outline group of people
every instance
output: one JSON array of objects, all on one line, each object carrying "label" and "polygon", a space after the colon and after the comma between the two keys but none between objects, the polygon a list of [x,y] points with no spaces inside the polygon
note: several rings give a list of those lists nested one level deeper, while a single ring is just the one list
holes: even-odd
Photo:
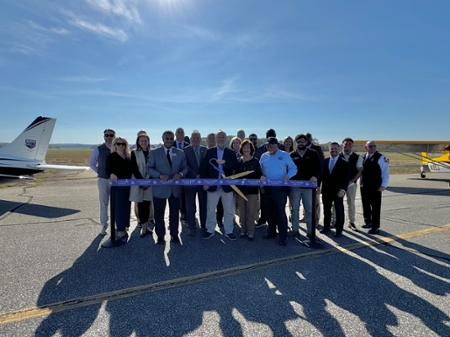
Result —
[{"label": "group of people", "polygon": [[[149,136],[143,131],[139,131],[132,152],[126,139],[115,135],[114,129],[106,129],[103,134],[105,142],[93,150],[89,164],[98,175],[101,233],[106,234],[108,227],[108,205],[110,192],[113,200],[111,212],[114,212],[118,239],[127,239],[130,220],[131,202],[135,203],[135,213],[141,227],[140,236],[155,232],[159,244],[165,243],[166,226],[164,219],[167,202],[169,206],[169,229],[172,242],[179,243],[179,218],[188,226],[188,236],[196,236],[198,226],[202,229],[202,239],[208,239],[215,235],[217,225],[223,228],[224,235],[231,240],[237,240],[234,230],[235,215],[239,214],[240,238],[254,239],[255,228],[268,224],[264,239],[278,238],[279,245],[285,246],[288,235],[299,234],[300,212],[302,202],[307,236],[313,237],[314,225],[320,218],[320,201],[322,202],[324,215],[322,233],[328,233],[334,225],[336,238],[341,237],[345,221],[344,198],[346,198],[348,211],[348,225],[351,230],[358,230],[355,223],[355,200],[358,178],[360,183],[364,220],[363,228],[368,228],[371,235],[379,233],[382,192],[386,189],[389,179],[389,167],[387,159],[377,151],[375,141],[368,141],[365,146],[366,153],[360,156],[353,151],[353,139],[345,138],[341,144],[334,142],[329,145],[329,155],[326,159],[320,146],[313,144],[311,134],[297,134],[294,139],[288,136],[280,144],[273,129],[267,130],[265,143],[259,146],[257,134],[251,134],[246,138],[244,130],[240,130],[227,144],[227,134],[221,130],[206,137],[206,146],[201,145],[201,133],[197,130],[192,131],[190,138],[186,137],[183,129],[179,128],[174,132],[167,130],[162,135],[162,145],[155,149],[151,149]],[[210,178],[219,179],[237,175],[250,179],[258,179],[262,182],[300,180],[317,184],[316,194],[310,187],[276,186],[239,186],[237,192],[229,185],[209,186],[185,186],[164,184],[151,186],[117,186],[111,189],[110,182],[120,179],[160,179],[161,181],[198,178]],[[291,228],[285,209],[289,200]],[[316,198],[316,209],[312,210],[313,198]],[[200,222],[196,221],[197,205]]]}]

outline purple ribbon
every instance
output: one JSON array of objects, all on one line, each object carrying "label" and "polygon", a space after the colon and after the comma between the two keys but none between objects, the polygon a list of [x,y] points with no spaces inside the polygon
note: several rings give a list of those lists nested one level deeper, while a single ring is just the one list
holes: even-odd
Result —
[{"label": "purple ribbon", "polygon": [[165,181],[158,179],[120,179],[116,182],[110,182],[111,186],[168,186],[172,185],[179,186],[201,186],[205,185],[212,186],[226,185],[247,186],[253,186],[257,187],[270,186],[274,187],[279,186],[283,186],[305,188],[317,188],[317,183],[313,183],[303,180],[290,180],[286,182],[282,180],[267,180],[264,184],[258,179],[231,179],[227,178],[223,179],[188,178],[184,178],[175,181],[172,179]]}]

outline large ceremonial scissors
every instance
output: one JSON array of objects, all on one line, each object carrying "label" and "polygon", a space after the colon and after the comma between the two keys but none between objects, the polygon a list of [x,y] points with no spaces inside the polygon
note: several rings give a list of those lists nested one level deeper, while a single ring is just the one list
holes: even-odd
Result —
[{"label": "large ceremonial scissors", "polygon": [[[230,176],[226,176],[223,170],[220,166],[216,166],[212,161],[217,161],[217,159],[215,158],[211,158],[209,162],[211,166],[219,172],[224,179],[236,179],[247,175],[254,172],[254,170],[238,173]],[[248,200],[245,196],[239,189],[236,185],[229,185],[231,188],[245,200],[248,201]]]}]

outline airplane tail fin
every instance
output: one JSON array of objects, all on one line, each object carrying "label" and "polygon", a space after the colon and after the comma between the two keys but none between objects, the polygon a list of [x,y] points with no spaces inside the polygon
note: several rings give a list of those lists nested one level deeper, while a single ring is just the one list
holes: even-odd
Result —
[{"label": "airplane tail fin", "polygon": [[421,152],[421,163],[419,164],[424,165],[425,165],[430,162],[432,161],[427,157],[427,153],[425,152]]},{"label": "airplane tail fin", "polygon": [[14,140],[14,141],[0,148],[0,154],[6,156],[37,161],[44,162],[50,141],[56,121],[57,119],[39,116]]}]

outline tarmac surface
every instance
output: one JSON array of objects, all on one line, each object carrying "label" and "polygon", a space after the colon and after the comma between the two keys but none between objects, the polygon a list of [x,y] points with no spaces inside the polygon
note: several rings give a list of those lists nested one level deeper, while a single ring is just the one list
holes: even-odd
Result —
[{"label": "tarmac surface", "polygon": [[165,245],[156,245],[156,236],[140,238],[133,217],[128,244],[114,248],[104,248],[100,246],[110,235],[100,236],[97,184],[93,172],[71,175],[69,179],[48,181],[38,186],[31,182],[0,189],[0,336],[308,336],[450,336],[450,189],[445,175],[429,175],[435,179],[421,179],[416,175],[392,175],[389,188],[383,195],[381,231],[379,235],[370,235],[360,227],[363,223],[360,197],[357,201],[357,233],[345,227],[344,237],[336,239],[331,235],[317,234],[320,242],[310,249],[299,241],[305,237],[289,237],[287,247],[278,246],[277,240],[262,240],[266,227],[257,229],[253,243],[242,239],[231,242],[218,231],[210,240],[202,240],[199,230],[196,238],[187,236],[187,227],[180,225],[182,244],[172,244],[167,236]]}]

